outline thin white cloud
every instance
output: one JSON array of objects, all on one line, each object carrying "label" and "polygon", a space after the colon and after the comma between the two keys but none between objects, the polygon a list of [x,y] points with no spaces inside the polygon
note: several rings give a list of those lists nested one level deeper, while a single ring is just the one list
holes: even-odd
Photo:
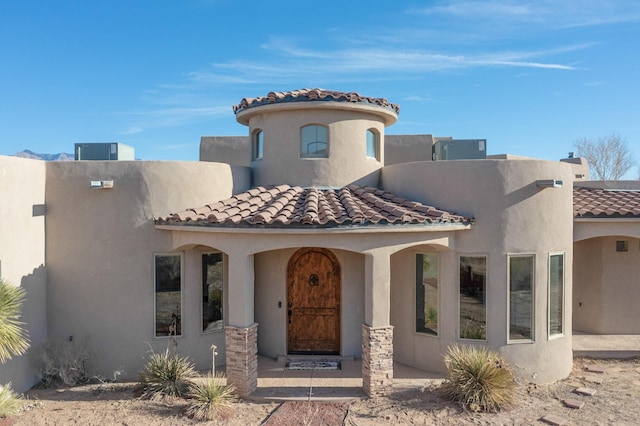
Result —
[{"label": "thin white cloud", "polygon": [[198,83],[209,84],[249,84],[256,83],[255,79],[233,75],[225,75],[220,73],[216,73],[201,71],[193,71],[186,74],[188,78],[194,82]]},{"label": "thin white cloud", "polygon": [[423,8],[421,9],[412,9],[411,11],[429,15],[433,14],[442,15],[451,15],[459,17],[466,17],[470,16],[475,17],[489,16],[494,18],[501,17],[527,16],[533,13],[531,6],[523,3],[517,4],[510,2],[486,1],[475,1],[473,2],[454,2],[449,4]]},{"label": "thin white cloud", "polygon": [[431,96],[427,95],[428,96],[412,95],[404,98],[403,99],[404,101],[417,102],[431,101],[432,100]]},{"label": "thin white cloud", "polygon": [[[481,1],[465,2],[451,1],[441,5],[410,9],[407,13],[420,15],[449,17],[462,20],[472,20],[477,23],[479,27],[494,26],[500,23],[509,26],[527,24],[549,28],[563,28],[596,26],[620,23],[640,22],[640,3],[636,0],[565,0],[561,1],[553,0],[519,1],[508,0],[479,0]],[[525,30],[520,26],[520,31]]]},{"label": "thin white cloud", "polygon": [[118,115],[128,116],[134,123],[125,130],[118,134],[129,135],[139,133],[148,128],[175,127],[204,121],[219,117],[231,115],[233,111],[229,105],[221,106],[186,108],[178,107],[149,110],[119,112]]},{"label": "thin white cloud", "polygon": [[542,63],[532,62],[510,61],[492,60],[486,61],[477,61],[476,65],[497,66],[517,67],[532,68],[550,69],[565,70],[575,70],[576,68],[567,65]]},{"label": "thin white cloud", "polygon": [[143,131],[143,128],[139,126],[130,126],[130,127],[122,131],[118,132],[117,133],[121,135],[131,135],[139,133]]},{"label": "thin white cloud", "polygon": [[369,48],[340,48],[332,50],[316,50],[304,48],[297,49],[293,44],[282,39],[276,39],[268,43],[269,61],[235,60],[212,64],[210,70],[203,70],[188,74],[196,77],[199,82],[219,83],[224,82],[223,76],[233,76],[239,82],[289,82],[293,80],[316,81],[320,78],[334,81],[357,76],[362,79],[386,77],[392,79],[409,78],[426,73],[478,67],[508,67],[559,70],[568,71],[578,69],[574,66],[553,61],[543,61],[539,59],[549,56],[556,56],[566,53],[588,48],[591,44],[580,44],[563,46],[551,49],[498,52],[479,54],[451,54],[431,52],[421,49]]}]

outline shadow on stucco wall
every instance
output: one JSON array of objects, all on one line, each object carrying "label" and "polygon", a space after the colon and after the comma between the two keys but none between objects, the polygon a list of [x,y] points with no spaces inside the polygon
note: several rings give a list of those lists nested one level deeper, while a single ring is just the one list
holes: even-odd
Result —
[{"label": "shadow on stucco wall", "polygon": [[230,165],[231,172],[233,185],[232,194],[237,194],[243,192],[247,190],[251,187],[251,171],[250,167]]},{"label": "shadow on stucco wall", "polygon": [[39,380],[36,373],[38,361],[37,347],[46,341],[47,337],[46,304],[46,288],[47,276],[45,266],[41,265],[30,274],[25,276],[21,279],[20,286],[27,292],[22,306],[20,319],[29,339],[30,347],[25,355],[15,357],[0,366],[0,383],[7,383],[11,382],[14,389],[19,392],[24,392],[33,386]]},{"label": "shadow on stucco wall", "polygon": [[535,182],[526,185],[505,194],[505,207],[515,206],[531,197],[541,190],[537,187]]},{"label": "shadow on stucco wall", "polygon": [[380,177],[381,173],[379,169],[375,171],[370,173],[350,183],[350,184],[361,186],[367,186],[379,188],[380,182]]}]

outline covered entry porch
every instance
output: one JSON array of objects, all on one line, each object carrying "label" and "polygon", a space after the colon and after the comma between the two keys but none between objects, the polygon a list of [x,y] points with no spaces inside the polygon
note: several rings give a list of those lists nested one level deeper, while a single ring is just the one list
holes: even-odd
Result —
[{"label": "covered entry porch", "polygon": [[254,393],[258,384],[258,353],[274,358],[281,355],[322,353],[361,358],[361,378],[363,391],[370,396],[389,392],[393,382],[394,332],[391,321],[392,254],[416,246],[440,247],[453,253],[456,231],[471,229],[471,219],[408,200],[376,188],[352,186],[336,189],[301,188],[282,185],[271,188],[258,187],[213,204],[156,219],[156,229],[171,232],[173,250],[199,250],[210,248],[225,254],[226,285],[225,304],[225,353],[227,378],[243,398]]},{"label": "covered entry porch", "polygon": [[[225,339],[224,356],[228,381],[234,385],[241,396],[246,397],[259,390],[261,365],[281,356],[320,353],[338,355],[356,360],[358,373],[358,388],[367,395],[387,394],[394,384],[394,330],[390,317],[392,293],[392,254],[419,246],[438,247],[453,254],[454,229],[421,227],[409,232],[394,230],[356,230],[337,232],[330,230],[315,231],[303,230],[281,232],[231,232],[227,230],[195,227],[171,227],[174,250],[200,250],[211,249],[225,254],[227,277],[225,300]],[[333,257],[338,267],[338,310],[337,347],[320,349],[292,346],[290,322],[295,314],[289,310],[291,276],[295,274],[295,265],[301,254],[309,252],[323,253]],[[322,283],[327,274],[305,271],[305,286],[314,289],[314,273]],[[319,323],[312,320],[307,326],[316,329],[325,320],[321,318]],[[305,247],[312,240],[316,246]],[[465,226],[453,225],[461,230]]]}]

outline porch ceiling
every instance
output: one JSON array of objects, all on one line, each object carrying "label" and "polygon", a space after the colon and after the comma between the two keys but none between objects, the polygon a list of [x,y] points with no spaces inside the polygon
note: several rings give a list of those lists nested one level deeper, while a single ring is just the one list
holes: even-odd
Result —
[{"label": "porch ceiling", "polygon": [[270,187],[257,187],[223,200],[202,207],[189,209],[154,219],[156,225],[179,225],[212,227],[291,228],[324,228],[361,227],[387,225],[423,225],[427,226],[458,225],[469,225],[473,223],[473,218],[469,218],[399,197],[391,193],[372,187],[363,187],[352,185],[338,189],[303,188],[298,186],[281,185]]}]

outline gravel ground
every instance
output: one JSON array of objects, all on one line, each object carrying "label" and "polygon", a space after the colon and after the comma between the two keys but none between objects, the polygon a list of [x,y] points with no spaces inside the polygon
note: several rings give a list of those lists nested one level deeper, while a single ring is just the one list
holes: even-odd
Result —
[{"label": "gravel ground", "polygon": [[[540,419],[549,414],[565,419],[569,425],[637,425],[640,405],[640,358],[622,360],[577,358],[571,375],[567,379],[548,385],[521,384],[517,408],[499,413],[474,413],[463,410],[458,404],[441,399],[436,385],[423,388],[398,391],[389,397],[374,399],[357,399],[346,403],[290,402],[282,404],[274,402],[262,403],[243,401],[236,403],[234,409],[223,417],[208,424],[241,426],[254,425],[280,426],[293,425],[413,425],[448,424],[452,425],[529,424],[543,424]],[[203,424],[185,417],[184,412],[187,402],[181,399],[169,399],[157,402],[139,400],[134,395],[135,383],[107,383],[55,389],[33,389],[26,394],[23,410],[12,418],[0,419],[0,426],[15,425],[68,425],[72,424],[93,425],[184,425]],[[562,402],[568,399],[584,402],[584,407],[580,409],[569,408]],[[593,397],[576,394],[575,388],[585,387],[595,390]],[[603,368],[604,373],[588,372],[590,366]]]}]

